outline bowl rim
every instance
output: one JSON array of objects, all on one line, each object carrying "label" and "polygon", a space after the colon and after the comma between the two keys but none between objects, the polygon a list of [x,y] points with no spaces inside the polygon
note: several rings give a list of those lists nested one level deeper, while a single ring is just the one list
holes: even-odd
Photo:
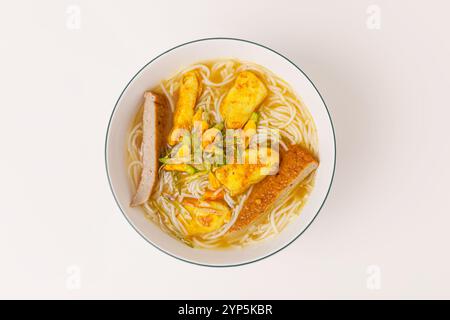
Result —
[{"label": "bowl rim", "polygon": [[[173,47],[157,55],[136,72],[134,76],[129,81],[122,91],[117,100],[111,113],[108,123],[106,133],[104,154],[105,158],[105,168],[109,186],[115,201],[122,214],[133,229],[147,242],[160,251],[178,260],[203,267],[224,268],[241,266],[257,262],[272,256],[286,248],[300,237],[310,226],[314,222],[325,203],[330,192],[334,179],[336,167],[336,138],[334,126],[329,110],[322,96],[316,86],[303,70],[288,58],[275,50],[271,48],[253,41],[241,38],[225,37],[209,37],[189,41]],[[313,87],[316,92],[319,96],[326,110],[331,126],[333,137],[334,160],[332,173],[328,188],[322,203],[314,216],[304,229],[299,232],[293,239],[274,251],[258,258],[240,263],[223,264],[219,265],[202,263],[185,259],[160,248],[159,246],[148,239],[138,230],[130,220],[122,208],[117,198],[113,188],[109,171],[108,160],[108,142],[111,124],[117,107],[124,93],[136,77],[148,66],[162,56],[178,48],[194,43],[211,40],[221,40],[240,41],[249,44],[261,47],[276,54],[288,62],[306,77]]]}]

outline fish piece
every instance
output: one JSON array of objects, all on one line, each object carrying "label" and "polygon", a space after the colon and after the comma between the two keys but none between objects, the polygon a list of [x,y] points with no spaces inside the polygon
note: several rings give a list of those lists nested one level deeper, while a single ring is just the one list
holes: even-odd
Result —
[{"label": "fish piece", "polygon": [[191,219],[185,219],[182,215],[178,215],[178,218],[184,226],[189,235],[196,235],[208,233],[217,230],[225,223],[229,221],[231,214],[229,207],[223,201],[209,201],[187,198],[182,201],[183,207],[188,211],[191,216]]},{"label": "fish piece", "polygon": [[169,144],[172,146],[179,142],[181,138],[180,129],[191,131],[194,115],[194,110],[198,96],[199,96],[201,91],[200,84],[196,71],[190,71],[183,75],[179,91],[179,95],[174,114],[173,127],[169,135]]},{"label": "fish piece", "polygon": [[247,190],[250,186],[259,182],[265,178],[268,174],[274,174],[279,162],[279,154],[275,150],[268,148],[262,147],[256,150],[252,149],[246,150],[245,160],[243,164],[238,163],[225,165],[218,168],[214,171],[215,176],[220,183],[229,191],[232,196],[241,194]]},{"label": "fish piece", "polygon": [[310,152],[299,145],[290,145],[289,150],[281,152],[281,159],[279,171],[276,175],[268,176],[267,178],[255,185],[252,191],[244,203],[242,208],[236,221],[231,228],[229,232],[233,232],[243,229],[263,215],[273,209],[277,203],[284,200],[289,193],[294,188],[318,167],[319,163]]},{"label": "fish piece", "polygon": [[159,164],[158,158],[166,143],[167,131],[171,121],[170,111],[162,97],[148,91],[144,93],[143,120],[142,155],[143,168],[141,174],[139,185],[130,205],[134,207],[142,204],[146,202],[152,193],[157,180]]},{"label": "fish piece", "polygon": [[260,174],[259,173],[261,165],[255,164],[229,164],[218,168],[215,172],[216,177],[219,181],[229,191],[231,196],[235,196],[240,194],[246,191],[251,185],[257,183],[266,177]]},{"label": "fish piece", "polygon": [[213,128],[208,129],[203,133],[202,138],[202,147],[205,148],[212,143],[221,131],[218,129],[213,127]]},{"label": "fish piece", "polygon": [[212,190],[216,190],[220,188],[221,186],[220,182],[217,179],[212,172],[209,172],[208,174],[209,188]]},{"label": "fish piece", "polygon": [[263,82],[253,73],[249,71],[242,71],[237,77],[233,86],[228,92],[220,106],[220,112],[225,122],[225,128],[238,129],[242,128],[249,119],[252,113],[261,103],[266,98],[268,91]]}]

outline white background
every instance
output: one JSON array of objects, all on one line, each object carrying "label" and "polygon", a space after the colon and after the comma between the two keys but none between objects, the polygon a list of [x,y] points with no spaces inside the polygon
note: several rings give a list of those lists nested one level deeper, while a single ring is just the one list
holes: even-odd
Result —
[{"label": "white background", "polygon": [[[444,1],[136,1],[2,1],[0,12],[0,147],[0,298],[405,298],[450,298],[450,213],[449,72],[450,36],[449,5]],[[109,116],[120,92],[137,70],[156,55],[182,42],[213,36],[224,36],[248,39],[269,46],[290,58],[308,74],[324,97],[334,122],[337,139],[337,168],[333,188],[326,204],[316,220],[303,236],[282,252],[262,261],[241,267],[221,269],[195,266],[174,259],[153,248],[130,227],[116,206],[108,185],[104,165],[104,139]],[[373,3],[381,9],[381,30],[367,28],[367,7]],[[80,29],[71,29],[67,8],[73,4],[81,9]],[[373,279],[379,275],[380,285]]]}]

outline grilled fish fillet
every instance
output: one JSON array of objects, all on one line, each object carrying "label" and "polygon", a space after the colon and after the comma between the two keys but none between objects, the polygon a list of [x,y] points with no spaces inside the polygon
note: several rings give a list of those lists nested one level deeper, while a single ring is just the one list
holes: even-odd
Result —
[{"label": "grilled fish fillet", "polygon": [[159,164],[159,157],[162,150],[166,143],[167,131],[170,124],[170,111],[164,100],[159,96],[151,92],[145,92],[144,97],[143,126],[142,149],[142,156],[143,168],[139,185],[130,205],[133,206],[138,206],[146,202],[152,193],[157,179]]},{"label": "grilled fish fillet", "polygon": [[261,103],[266,97],[268,93],[267,89],[263,82],[253,73],[249,71],[242,71],[237,77],[234,84],[225,97],[220,107],[220,112],[225,122],[225,128],[238,129],[242,128],[249,119],[252,113]]},{"label": "grilled fish fillet", "polygon": [[197,75],[196,71],[190,71],[183,75],[179,91],[179,95],[175,110],[174,117],[174,125],[171,132],[169,136],[169,144],[173,146],[180,140],[180,132],[178,132],[180,129],[191,130],[194,114],[194,110],[197,99],[201,92],[200,82]]},{"label": "grilled fish fillet", "polygon": [[283,200],[290,192],[294,188],[300,183],[312,172],[318,167],[318,161],[305,149],[299,145],[291,145],[287,151],[281,151],[281,160],[278,174],[269,176],[254,186],[252,191],[246,200],[236,221],[230,229],[230,232],[238,231],[246,227],[264,214],[269,212],[278,202]]}]

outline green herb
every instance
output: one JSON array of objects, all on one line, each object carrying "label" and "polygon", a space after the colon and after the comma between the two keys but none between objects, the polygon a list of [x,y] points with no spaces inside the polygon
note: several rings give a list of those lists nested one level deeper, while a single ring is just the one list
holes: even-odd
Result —
[{"label": "green herb", "polygon": [[255,121],[253,122],[258,123],[259,118],[260,116],[258,112],[253,112],[251,115],[250,120]]},{"label": "green herb", "polygon": [[169,163],[169,159],[170,159],[167,155],[166,157],[160,158],[159,159],[160,162],[164,164],[168,164]]},{"label": "green herb", "polygon": [[214,128],[218,129],[219,131],[223,130],[224,127],[223,122],[219,122],[221,123],[216,123],[218,124],[214,125]]},{"label": "green herb", "polygon": [[190,175],[195,174],[197,171],[197,169],[192,166],[188,165],[186,165],[186,167],[185,172],[189,174]]}]

